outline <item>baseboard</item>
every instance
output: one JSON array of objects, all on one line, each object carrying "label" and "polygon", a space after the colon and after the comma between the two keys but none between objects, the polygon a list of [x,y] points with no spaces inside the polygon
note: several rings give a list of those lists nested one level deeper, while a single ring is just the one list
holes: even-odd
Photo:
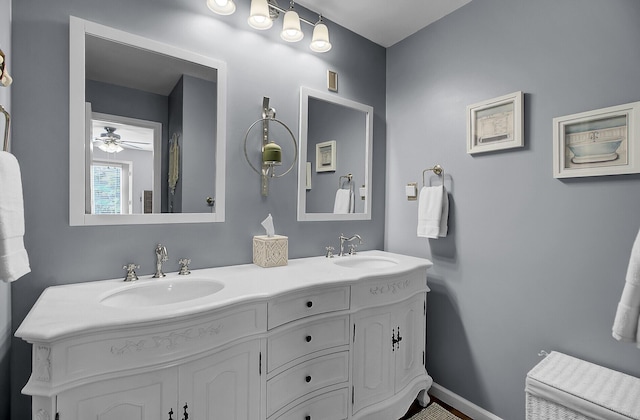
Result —
[{"label": "baseboard", "polygon": [[476,405],[460,396],[434,382],[428,392],[436,398],[438,399],[475,420],[502,420],[501,418]]}]

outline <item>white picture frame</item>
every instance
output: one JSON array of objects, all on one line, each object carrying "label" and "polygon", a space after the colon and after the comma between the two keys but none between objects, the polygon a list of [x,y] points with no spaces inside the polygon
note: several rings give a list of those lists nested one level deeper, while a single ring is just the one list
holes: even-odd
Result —
[{"label": "white picture frame", "polygon": [[480,102],[467,106],[467,153],[473,154],[520,147],[524,147],[523,122],[523,91],[518,91],[509,94]]},{"label": "white picture frame", "polygon": [[565,178],[640,173],[640,106],[639,102],[625,104],[554,118],[553,123],[553,178]]},{"label": "white picture frame", "polygon": [[336,171],[336,141],[334,140],[318,143],[316,145],[316,172]]}]

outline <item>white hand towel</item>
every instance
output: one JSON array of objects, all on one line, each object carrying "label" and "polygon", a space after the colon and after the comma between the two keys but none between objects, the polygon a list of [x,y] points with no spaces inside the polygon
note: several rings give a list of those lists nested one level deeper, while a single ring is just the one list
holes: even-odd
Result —
[{"label": "white hand towel", "polygon": [[449,205],[448,194],[443,184],[442,188],[443,192],[442,193],[443,197],[442,198],[442,212],[441,216],[438,237],[446,237],[448,232],[448,221]]},{"label": "white hand towel", "polygon": [[418,217],[417,236],[420,237],[432,238],[445,237],[448,230],[448,199],[446,191],[443,185],[431,187],[423,187],[420,192],[419,196],[418,211]]},{"label": "white hand towel", "polygon": [[22,188],[20,168],[16,158],[12,154],[5,152],[0,152],[0,198],[0,279],[6,282],[11,282],[30,272],[28,255],[24,247],[24,242],[23,238],[25,231]]},{"label": "white hand towel", "polygon": [[636,342],[640,349],[640,327],[639,323],[640,313],[640,231],[639,231],[632,248],[626,276],[626,280],[616,314],[612,330],[612,334],[614,338],[620,341]]},{"label": "white hand towel", "polygon": [[338,189],[336,193],[334,205],[334,213],[339,214],[345,214],[350,212],[351,200],[351,193],[349,189]]}]

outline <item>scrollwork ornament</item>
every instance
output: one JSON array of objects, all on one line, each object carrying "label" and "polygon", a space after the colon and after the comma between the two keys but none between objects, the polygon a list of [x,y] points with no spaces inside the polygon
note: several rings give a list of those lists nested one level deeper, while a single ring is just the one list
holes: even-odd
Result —
[{"label": "scrollwork ornament", "polygon": [[35,420],[50,420],[50,416],[48,412],[42,409],[38,410],[35,416]]}]

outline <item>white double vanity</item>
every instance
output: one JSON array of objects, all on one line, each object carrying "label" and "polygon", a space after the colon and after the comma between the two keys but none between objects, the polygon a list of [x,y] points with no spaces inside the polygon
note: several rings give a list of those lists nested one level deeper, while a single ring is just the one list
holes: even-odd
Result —
[{"label": "white double vanity", "polygon": [[366,251],[357,255],[332,258],[317,257],[291,260],[287,266],[264,269],[253,264],[197,270],[183,277],[173,273],[162,279],[143,278],[130,284],[119,279],[51,287],[45,290],[15,334],[33,345],[33,373],[22,392],[32,396],[32,418],[39,420],[158,420],[162,419],[287,420],[397,419],[403,415],[416,397],[426,406],[431,379],[425,370],[426,271],[432,264],[428,260],[379,251]]}]

